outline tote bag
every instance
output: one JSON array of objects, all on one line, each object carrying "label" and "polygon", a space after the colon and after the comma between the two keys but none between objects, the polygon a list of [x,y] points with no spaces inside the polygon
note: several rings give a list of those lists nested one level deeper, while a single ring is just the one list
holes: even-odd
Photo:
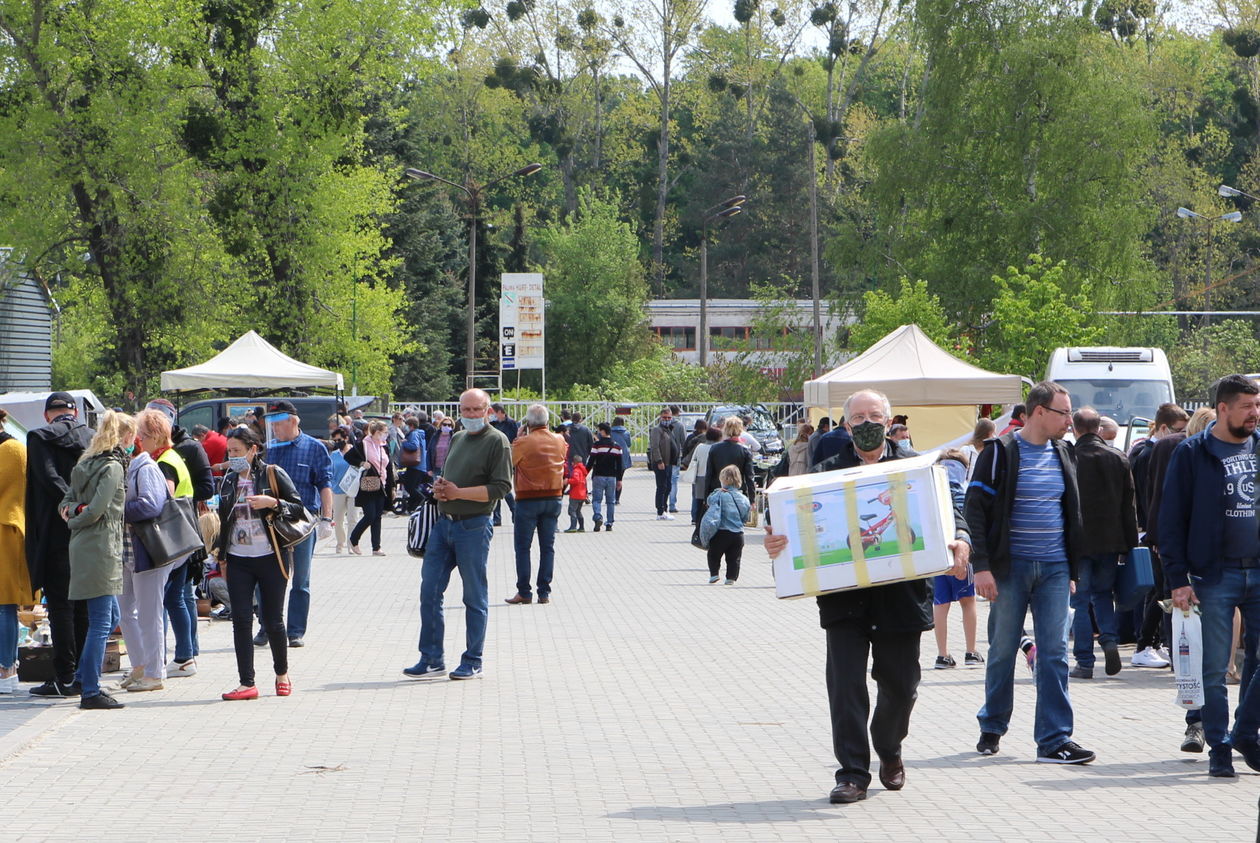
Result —
[{"label": "tote bag", "polygon": [[155,568],[163,567],[186,557],[194,551],[205,546],[197,526],[190,499],[167,497],[161,512],[156,518],[132,523],[132,529],[150,557]]}]

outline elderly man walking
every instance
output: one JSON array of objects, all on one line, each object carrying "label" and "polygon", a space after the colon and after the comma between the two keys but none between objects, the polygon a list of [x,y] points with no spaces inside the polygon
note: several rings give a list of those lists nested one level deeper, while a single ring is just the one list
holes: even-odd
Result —
[{"label": "elderly man walking", "polygon": [[449,679],[462,680],[480,677],[488,618],[488,589],[487,560],[493,532],[491,514],[495,504],[511,490],[511,446],[504,435],[489,425],[490,401],[486,391],[471,388],[460,396],[459,408],[462,430],[453,436],[441,476],[432,485],[439,513],[429,538],[423,563],[420,599],[421,624],[419,641],[420,661],[402,671],[408,678],[420,680],[438,679],[445,675],[443,597],[453,571],[458,568],[463,585],[463,602],[465,607],[466,647],[458,667],[449,673]]},{"label": "elderly man walking", "polygon": [[515,555],[517,574],[517,593],[504,602],[514,605],[532,603],[530,551],[537,532],[540,553],[537,586],[539,604],[549,603],[554,564],[554,540],[562,505],[566,445],[564,437],[549,430],[549,413],[545,405],[535,404],[528,408],[525,418],[528,433],[512,442],[512,457],[517,503],[514,527]]},{"label": "elderly man walking", "polygon": [[[886,790],[897,791],[905,787],[906,775],[901,752],[922,676],[919,662],[921,633],[934,627],[930,581],[920,579],[825,594],[817,598],[821,624],[827,633],[827,682],[834,752],[839,764],[830,798],[832,804],[849,804],[866,799],[871,776],[870,755],[872,745],[880,760],[879,778]],[[845,400],[844,417],[852,438],[838,455],[838,467],[845,468],[902,459],[903,455],[886,435],[892,416],[887,397],[873,390],[860,390]],[[960,508],[955,507],[956,535],[947,545],[954,561],[951,573],[960,580],[967,576],[970,539]],[[786,549],[787,537],[774,534],[768,526],[765,546],[772,559]],[[867,685],[868,663],[879,693],[871,718]]]}]

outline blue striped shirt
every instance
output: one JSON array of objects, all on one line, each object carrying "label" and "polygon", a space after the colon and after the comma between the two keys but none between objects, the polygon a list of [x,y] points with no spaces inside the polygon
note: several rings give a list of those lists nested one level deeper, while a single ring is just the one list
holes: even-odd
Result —
[{"label": "blue striped shirt", "polygon": [[1012,557],[1040,561],[1067,561],[1062,500],[1064,493],[1064,480],[1062,467],[1053,443],[1048,441],[1040,447],[1029,443],[1017,432],[1015,438],[1018,446],[1019,466],[1014,503],[1010,518],[1010,552]]},{"label": "blue striped shirt", "polygon": [[306,508],[317,514],[321,511],[320,490],[331,486],[333,474],[332,465],[327,447],[317,440],[304,433],[300,433],[296,439],[285,442],[273,440],[269,442],[264,457],[265,461],[283,469],[292,480]]}]

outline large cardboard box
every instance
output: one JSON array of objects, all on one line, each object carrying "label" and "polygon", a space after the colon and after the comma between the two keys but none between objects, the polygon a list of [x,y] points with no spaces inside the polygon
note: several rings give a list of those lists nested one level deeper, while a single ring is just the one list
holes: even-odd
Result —
[{"label": "large cardboard box", "polygon": [[953,505],[945,469],[936,464],[936,453],[842,470],[780,478],[768,489],[768,505],[774,532],[788,536],[788,547],[773,563],[778,598],[802,597],[938,575],[952,567],[952,557],[946,546],[955,534]]}]

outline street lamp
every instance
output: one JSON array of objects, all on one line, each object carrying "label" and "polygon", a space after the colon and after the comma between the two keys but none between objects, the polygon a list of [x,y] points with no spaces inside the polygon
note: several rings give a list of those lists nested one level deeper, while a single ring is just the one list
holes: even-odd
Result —
[{"label": "street lamp", "polygon": [[701,272],[699,296],[700,300],[700,319],[697,346],[699,353],[699,363],[702,368],[707,366],[708,358],[707,295],[707,247],[709,223],[741,214],[747,198],[745,194],[738,194],[706,210],[702,223],[702,236],[700,249],[701,265]]},{"label": "street lamp", "polygon": [[[1177,216],[1181,218],[1202,220],[1206,223],[1208,248],[1205,264],[1204,297],[1204,311],[1210,311],[1211,275],[1214,247],[1213,227],[1216,222],[1220,221],[1236,223],[1242,220],[1242,214],[1238,211],[1234,211],[1214,217],[1206,216],[1179,206],[1176,211]],[[1222,196],[1248,195],[1240,191],[1222,184],[1218,189],[1218,193]],[[1210,315],[1204,315],[1204,326],[1210,325],[1211,319]]]},{"label": "street lamp", "polygon": [[489,188],[509,178],[528,176],[538,172],[543,166],[539,163],[532,163],[513,171],[499,176],[483,184],[479,184],[470,177],[462,185],[427,171],[409,167],[403,171],[406,176],[418,181],[437,181],[460,190],[468,197],[470,212],[469,257],[467,304],[466,374],[465,389],[474,387],[475,355],[476,255],[477,233],[476,229],[482,195]]}]

